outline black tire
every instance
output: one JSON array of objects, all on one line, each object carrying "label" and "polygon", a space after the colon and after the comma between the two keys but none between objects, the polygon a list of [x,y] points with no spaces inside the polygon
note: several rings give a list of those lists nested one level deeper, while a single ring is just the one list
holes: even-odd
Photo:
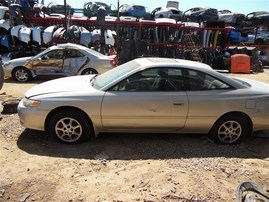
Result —
[{"label": "black tire", "polygon": [[87,140],[91,137],[94,137],[94,134],[92,125],[85,116],[85,115],[77,110],[76,110],[70,109],[72,110],[67,110],[61,111],[52,116],[49,122],[49,126],[48,130],[49,134],[57,140],[61,142],[70,144],[75,143],[79,143]]},{"label": "black tire", "polygon": [[17,81],[20,82],[26,82],[32,80],[32,78],[33,78],[31,73],[27,68],[23,67],[18,67],[14,69],[12,73],[13,78]]},{"label": "black tire", "polygon": [[98,72],[94,69],[90,68],[86,68],[88,69],[83,70],[81,74],[82,75],[87,75],[98,74]]},{"label": "black tire", "polygon": [[210,132],[210,136],[216,143],[227,144],[235,144],[240,143],[248,131],[246,122],[244,118],[238,115],[229,115],[224,117],[223,117],[216,122]]}]

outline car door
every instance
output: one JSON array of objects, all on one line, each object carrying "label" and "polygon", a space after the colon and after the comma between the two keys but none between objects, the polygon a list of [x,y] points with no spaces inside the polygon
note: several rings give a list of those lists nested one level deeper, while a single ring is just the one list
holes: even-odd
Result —
[{"label": "car door", "polygon": [[62,74],[63,64],[63,49],[59,49],[55,50],[52,50],[48,52],[47,52],[39,57],[33,59],[33,69],[37,75],[42,74]]},{"label": "car door", "polygon": [[[188,99],[184,87],[184,81],[182,77],[180,69],[158,68],[153,68],[155,69],[145,70],[135,74],[125,79],[106,92],[102,104],[101,113],[103,126],[107,129],[113,130],[114,129],[125,129],[137,131],[138,130],[165,131],[178,130],[184,127],[188,111]],[[159,73],[163,71],[167,73]]]},{"label": "car door", "polygon": [[79,51],[75,49],[65,49],[64,58],[63,70],[63,74],[67,76],[76,75],[79,70],[80,70],[82,66],[86,64],[89,59],[82,53]]},{"label": "car door", "polygon": [[[222,81],[210,75],[200,71],[187,69],[185,71],[186,91],[189,101],[189,109],[187,121],[184,130],[185,132],[194,131],[201,133],[207,133],[212,126],[218,118],[222,115],[226,113],[230,110],[229,106],[234,102],[233,97],[237,96],[231,92],[233,88],[229,85]],[[238,103],[234,103],[235,107]],[[241,106],[244,106],[243,102]]]}]

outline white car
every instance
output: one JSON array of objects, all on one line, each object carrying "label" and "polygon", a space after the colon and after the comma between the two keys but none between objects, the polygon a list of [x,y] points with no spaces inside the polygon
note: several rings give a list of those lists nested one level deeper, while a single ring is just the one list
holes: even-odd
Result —
[{"label": "white car", "polygon": [[5,77],[11,77],[20,82],[25,82],[30,80],[34,77],[41,75],[49,75],[70,76],[74,75],[97,74],[102,73],[115,67],[115,60],[114,62],[115,55],[110,56],[106,56],[98,52],[83,46],[75,44],[68,43],[66,44],[59,44],[51,47],[36,55],[32,57],[24,57],[11,60],[4,63],[3,66],[5,74]]},{"label": "white car", "polygon": [[181,20],[182,15],[182,11],[179,10],[179,9],[172,7],[159,7],[155,9],[151,12],[151,17],[156,19],[159,18],[170,18],[174,19],[178,21],[179,20]]},{"label": "white car", "polygon": [[91,137],[95,137],[100,133],[108,132],[137,133],[159,133],[208,134],[214,141],[226,144],[232,144],[240,142],[247,135],[251,135],[254,131],[265,130],[269,129],[268,121],[269,113],[269,85],[263,82],[230,78],[213,70],[210,66],[205,64],[186,60],[167,58],[156,58],[152,57],[136,59],[123,64],[111,70],[99,75],[76,76],[57,79],[40,84],[28,90],[18,106],[18,114],[23,127],[44,131],[65,143],[73,143],[82,141]]}]

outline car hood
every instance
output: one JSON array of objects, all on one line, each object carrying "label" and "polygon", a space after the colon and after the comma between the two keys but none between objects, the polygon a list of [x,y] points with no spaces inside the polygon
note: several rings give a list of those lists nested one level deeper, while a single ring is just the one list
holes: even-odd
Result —
[{"label": "car hood", "polygon": [[45,82],[33,87],[30,89],[25,93],[25,97],[30,98],[34,96],[56,93],[69,92],[76,92],[80,91],[93,89],[93,88],[90,82],[91,78],[95,76],[93,75],[85,75],[81,76],[74,76],[57,79]]},{"label": "car hood", "polygon": [[22,63],[26,62],[26,61],[31,59],[33,57],[29,56],[31,57],[23,57],[10,60],[9,62],[14,63]]}]

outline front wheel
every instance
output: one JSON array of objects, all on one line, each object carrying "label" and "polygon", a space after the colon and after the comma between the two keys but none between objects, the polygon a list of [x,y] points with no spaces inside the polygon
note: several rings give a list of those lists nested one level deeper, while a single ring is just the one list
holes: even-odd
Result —
[{"label": "front wheel", "polygon": [[247,126],[246,122],[243,117],[237,116],[233,116],[229,115],[222,118],[216,122],[212,129],[210,133],[210,136],[215,142],[225,144],[235,144],[240,142],[247,133]]},{"label": "front wheel", "polygon": [[85,75],[98,74],[98,73],[95,69],[89,68],[84,70],[83,70],[81,74],[81,75]]},{"label": "front wheel", "polygon": [[85,141],[90,138],[88,137],[94,136],[91,123],[88,122],[87,119],[84,114],[76,110],[65,110],[59,112],[52,116],[52,117],[49,123],[49,127],[48,130],[50,135],[51,135],[58,140],[65,143],[78,143],[84,141]]},{"label": "front wheel", "polygon": [[26,82],[32,79],[32,75],[30,71],[27,68],[23,67],[17,67],[13,72],[12,76],[13,76],[14,79],[20,82]]}]

